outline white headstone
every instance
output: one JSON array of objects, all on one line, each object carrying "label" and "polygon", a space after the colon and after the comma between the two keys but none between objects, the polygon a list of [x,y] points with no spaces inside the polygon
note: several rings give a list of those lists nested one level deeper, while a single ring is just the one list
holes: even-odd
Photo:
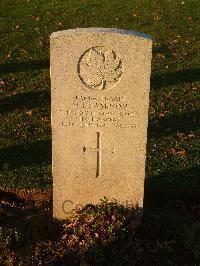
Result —
[{"label": "white headstone", "polygon": [[126,30],[95,28],[79,29],[56,32],[51,35],[51,75],[52,97],[52,128],[53,150],[53,210],[55,218],[64,218],[72,213],[72,209],[91,203],[98,204],[102,198],[115,199],[126,206],[143,206],[146,148],[149,98],[150,79],[152,48],[152,39],[147,35]]}]

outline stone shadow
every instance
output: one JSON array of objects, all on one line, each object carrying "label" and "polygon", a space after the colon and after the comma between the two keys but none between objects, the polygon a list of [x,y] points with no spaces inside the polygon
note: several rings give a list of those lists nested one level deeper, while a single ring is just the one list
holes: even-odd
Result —
[{"label": "stone shadow", "polygon": [[40,164],[47,163],[51,164],[51,140],[50,139],[31,143],[26,143],[3,149],[0,150],[0,170],[4,170],[5,166],[5,164],[7,165],[9,170],[14,169],[18,169],[24,166],[26,166],[36,164]]},{"label": "stone shadow", "polygon": [[0,109],[0,113],[12,112],[13,111],[17,109],[20,110],[27,107],[28,108],[35,108],[43,106],[50,108],[50,91],[45,90],[41,90],[39,91],[33,91],[22,93],[16,95],[5,97],[1,100]]},{"label": "stone shadow", "polygon": [[151,78],[151,88],[154,89],[161,89],[168,86],[174,85],[178,85],[184,83],[189,83],[199,81],[200,77],[200,69],[191,69],[189,70],[181,70],[177,72],[173,72],[159,75],[155,75],[153,74]]},{"label": "stone shadow", "polygon": [[[141,226],[135,227],[134,220],[130,214],[130,210],[127,211],[128,215],[122,228],[113,233],[113,237],[111,241],[104,242],[101,237],[85,248],[84,253],[76,244],[73,248],[67,244],[66,237],[78,238],[77,243],[91,237],[94,239],[94,234],[104,234],[104,231],[98,232],[99,229],[104,228],[104,220],[99,217],[99,221],[93,229],[91,234],[84,236],[84,228],[91,219],[90,215],[84,220],[84,215],[79,219],[79,228],[73,228],[71,221],[76,225],[78,220],[66,221],[52,220],[52,191],[47,199],[41,201],[41,196],[38,196],[38,200],[27,200],[23,193],[23,198],[15,193],[0,191],[0,200],[3,200],[0,218],[1,225],[4,230],[15,230],[21,234],[20,239],[14,239],[10,248],[17,254],[31,260],[30,254],[33,254],[33,248],[36,247],[40,257],[33,257],[35,264],[38,259],[45,265],[87,265],[164,265],[163,263],[169,260],[169,264],[165,265],[195,265],[195,261],[190,254],[184,247],[184,226],[192,224],[195,222],[200,222],[198,208],[200,194],[196,195],[187,194],[176,186],[176,191],[171,191],[166,188],[162,191],[150,190],[148,180],[145,184],[144,215]],[[180,180],[185,176],[191,181],[192,173],[197,177],[198,169],[186,169],[180,172],[168,173],[172,177],[179,176]],[[83,209],[84,213],[94,214],[89,205],[90,212]],[[162,173],[158,178],[163,178],[167,173]],[[110,212],[109,220],[113,218]],[[174,183],[170,184],[173,188]],[[83,231],[78,230],[82,227]]]},{"label": "stone shadow", "polygon": [[145,181],[145,195],[147,195],[152,192],[156,193],[160,193],[160,194],[162,198],[167,198],[170,194],[170,197],[176,197],[176,198],[180,196],[182,198],[195,197],[199,197],[200,199],[200,177],[199,179],[200,168],[197,164],[196,166],[180,170],[172,170],[164,172],[161,172],[160,174],[147,177]]},{"label": "stone shadow", "polygon": [[[104,246],[99,243],[89,246],[85,254],[86,263],[94,265],[191,265],[195,264],[195,259],[188,250],[184,247],[185,235],[185,226],[189,226],[194,223],[200,223],[199,208],[200,191],[199,168],[191,168],[180,171],[172,171],[168,173],[162,173],[156,177],[151,177],[145,181],[144,214],[141,226],[136,229],[131,226],[131,221],[127,220],[127,226],[129,230],[126,236],[122,237],[120,231],[115,234],[116,239]],[[159,179],[159,182],[163,182],[163,190],[159,190],[159,188],[151,189],[151,180],[155,178]],[[163,179],[167,179],[171,177],[170,185],[167,186]],[[181,183],[185,183],[182,187],[178,187]]]},{"label": "stone shadow", "polygon": [[148,137],[159,137],[171,135],[177,132],[184,132],[186,133],[191,131],[192,130],[196,130],[200,125],[200,113],[197,109],[196,111],[186,112],[185,112],[178,114],[173,115],[169,115],[165,117],[157,118],[149,120],[148,131]]},{"label": "stone shadow", "polygon": [[[199,81],[200,73],[200,69],[196,68],[198,69],[190,69],[182,70],[175,72],[168,73],[164,74],[156,75],[152,74],[151,81],[151,85],[152,89],[161,89],[168,86],[181,84],[184,83],[188,83],[192,82]],[[1,64],[0,67],[0,74],[2,74],[18,72],[30,70],[33,70],[46,69],[50,67],[50,63],[48,58],[43,60],[36,60],[21,62],[9,63]],[[162,49],[166,49],[168,48],[164,48]]]},{"label": "stone shadow", "polygon": [[[24,166],[35,164],[41,164],[45,162],[51,164],[51,139],[47,140],[31,143],[26,143],[19,145],[13,146],[8,148],[4,148],[0,150],[0,168],[2,171],[4,163],[8,164],[10,169],[18,169]],[[171,135],[177,132],[191,132],[191,130],[196,130],[200,124],[199,117],[199,111],[192,111],[190,112],[186,112],[179,115],[173,115],[157,119],[153,119],[149,121],[148,134],[148,138],[159,138],[159,137]],[[37,97],[37,93],[27,93],[27,100],[21,100],[21,97],[19,97],[19,101],[12,106],[12,108],[17,108],[17,105],[21,106],[27,106],[27,103],[31,105],[32,107],[38,105]],[[35,101],[31,100],[35,97]],[[44,104],[41,102],[42,106]],[[4,111],[7,109],[5,107]]]},{"label": "stone shadow", "polygon": [[49,68],[50,65],[49,60],[50,59],[46,59],[42,60],[36,60],[21,62],[9,63],[1,64],[0,67],[0,74],[2,74],[18,72],[30,70],[37,70],[42,69]]},{"label": "stone shadow", "polygon": [[[53,219],[52,212],[52,192],[48,193],[49,197],[45,200],[41,200],[41,195],[38,196],[38,200],[34,199],[29,199],[26,194],[26,192],[7,192],[0,190],[0,199],[3,202],[0,215],[1,230],[12,237],[10,240],[9,246],[10,250],[14,251],[17,255],[26,256],[33,254],[34,245],[38,245],[38,251],[42,254],[39,258],[41,263],[42,260],[45,265],[79,265],[82,260],[76,249],[71,249],[64,240],[66,235],[73,236],[73,232],[68,225],[70,224],[70,220],[61,220]],[[124,208],[120,205],[114,203],[114,205],[111,205],[112,211],[122,213],[122,215],[128,215],[130,221],[134,216],[133,211],[129,208]],[[92,216],[96,206],[91,204],[82,209],[81,213],[90,212]],[[106,207],[108,218],[111,219],[111,209]],[[97,229],[101,229],[100,219],[99,224]],[[75,234],[79,235],[81,233],[74,231]],[[32,259],[30,265],[37,265],[32,263]],[[20,236],[16,238],[16,233]],[[34,257],[34,261],[39,259]],[[32,193],[36,193],[35,189]],[[40,190],[37,194],[41,194]],[[102,213],[106,213],[104,209]],[[8,241],[4,241],[8,245]],[[50,247],[49,245],[49,241],[51,241]],[[50,263],[46,264],[47,260]],[[15,194],[19,193],[19,195]],[[84,222],[84,218],[82,222]],[[85,222],[87,222],[86,218]]]}]

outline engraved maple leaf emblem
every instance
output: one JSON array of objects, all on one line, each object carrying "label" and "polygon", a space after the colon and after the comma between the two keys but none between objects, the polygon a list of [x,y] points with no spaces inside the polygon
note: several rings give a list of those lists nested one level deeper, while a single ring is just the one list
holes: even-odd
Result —
[{"label": "engraved maple leaf emblem", "polygon": [[85,52],[81,58],[79,64],[79,75],[81,79],[88,87],[93,88],[99,90],[103,90],[115,83],[118,82],[123,73],[123,70],[122,61],[120,57],[116,55],[116,53],[112,50],[108,50],[104,49],[101,47],[93,47]]}]

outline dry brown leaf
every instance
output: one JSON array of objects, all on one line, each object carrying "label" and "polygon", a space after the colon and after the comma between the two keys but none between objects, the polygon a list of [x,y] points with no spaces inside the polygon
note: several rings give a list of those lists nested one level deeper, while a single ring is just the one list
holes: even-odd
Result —
[{"label": "dry brown leaf", "polygon": [[160,243],[159,247],[162,248],[176,243],[176,241],[175,240],[171,240],[169,241],[165,241],[161,243]]},{"label": "dry brown leaf", "polygon": [[195,138],[196,137],[194,133],[191,133],[187,136],[190,138]]},{"label": "dry brown leaf", "polygon": [[178,151],[177,150],[177,154],[180,156],[186,156],[187,154],[185,150],[183,149]]},{"label": "dry brown leaf", "polygon": [[32,115],[32,110],[28,111],[26,111],[24,112],[28,115]]},{"label": "dry brown leaf", "polygon": [[187,154],[187,152],[183,149],[175,150],[177,149],[171,148],[169,149],[167,149],[167,153],[170,154],[182,156],[186,156]]},{"label": "dry brown leaf", "polygon": [[157,58],[160,59],[165,59],[165,56],[161,53],[157,53]]},{"label": "dry brown leaf", "polygon": [[8,58],[12,57],[11,56],[11,52],[8,52],[7,57]]},{"label": "dry brown leaf", "polygon": [[63,27],[64,27],[62,23],[60,22],[59,21],[58,26]]}]

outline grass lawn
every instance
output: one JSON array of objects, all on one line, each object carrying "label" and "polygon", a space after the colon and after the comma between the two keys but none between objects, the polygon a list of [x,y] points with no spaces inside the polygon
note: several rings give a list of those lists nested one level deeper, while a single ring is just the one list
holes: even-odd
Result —
[{"label": "grass lawn", "polygon": [[[21,205],[28,207],[38,202],[29,196],[21,196],[28,191],[39,191],[39,195],[44,199],[38,209],[43,208],[48,201],[51,206],[51,189],[52,185],[51,166],[50,92],[49,59],[49,37],[52,32],[65,29],[81,27],[111,27],[128,29],[148,33],[154,37],[149,119],[145,192],[147,213],[152,221],[135,239],[139,239],[140,253],[134,253],[137,258],[145,256],[141,250],[145,250],[141,237],[154,241],[146,249],[145,257],[151,256],[151,261],[138,261],[133,264],[134,258],[125,255],[126,261],[119,265],[199,265],[197,261],[200,256],[200,252],[192,245],[194,237],[185,229],[185,243],[181,236],[174,240],[174,231],[177,227],[173,227],[169,237],[169,228],[164,225],[173,219],[180,224],[185,222],[192,224],[196,221],[200,223],[200,207],[199,203],[200,195],[200,141],[199,134],[200,116],[199,112],[200,100],[200,69],[199,43],[200,37],[200,5],[198,0],[115,0],[111,1],[89,0],[0,0],[0,30],[1,34],[0,45],[0,119],[1,123],[0,132],[0,183],[3,199],[7,198],[6,192],[16,194],[26,202]],[[93,265],[104,265],[103,258],[108,265],[117,265],[120,260],[112,261],[109,251],[93,247],[88,256],[92,256]],[[11,265],[8,258],[16,265],[15,259],[11,256],[12,251],[5,259],[6,265]],[[123,257],[126,252],[117,247],[117,255]],[[156,245],[156,241],[165,242],[160,250]],[[161,252],[161,256],[156,259],[152,250]],[[162,206],[167,206],[167,212],[161,214]],[[189,246],[189,254],[180,255]],[[131,241],[127,248],[130,252],[131,245],[135,247]],[[179,244],[173,249],[174,241]],[[189,262],[183,261],[186,255]],[[160,233],[154,233],[157,227]],[[126,246],[122,239],[122,247]],[[161,257],[163,249],[165,256]],[[161,220],[155,216],[162,216]],[[79,229],[79,222],[75,223]],[[197,226],[190,231],[195,231]],[[44,190],[48,195],[44,196]],[[78,247],[79,253],[83,254]],[[99,263],[97,259],[102,258]]]}]

